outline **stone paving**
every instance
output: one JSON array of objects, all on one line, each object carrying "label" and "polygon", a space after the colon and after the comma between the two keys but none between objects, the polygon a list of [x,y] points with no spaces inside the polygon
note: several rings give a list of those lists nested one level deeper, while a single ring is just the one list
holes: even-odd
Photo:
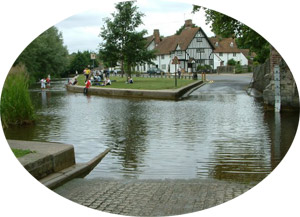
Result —
[{"label": "stone paving", "polygon": [[247,184],[233,183],[223,181],[195,179],[189,180],[127,180],[85,179],[76,179],[54,190],[58,194],[77,203],[91,208],[110,213],[133,216],[163,216],[184,214],[198,211],[212,207],[223,203],[240,195],[253,187],[256,183]]}]

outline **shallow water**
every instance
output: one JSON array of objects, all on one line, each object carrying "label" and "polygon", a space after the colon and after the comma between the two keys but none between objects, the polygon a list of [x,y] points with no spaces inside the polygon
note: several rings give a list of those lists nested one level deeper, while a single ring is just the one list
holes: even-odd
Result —
[{"label": "shallow water", "polygon": [[254,98],[247,95],[245,89],[251,78],[246,76],[227,76],[209,77],[213,82],[201,87],[184,100],[175,102],[171,101],[147,100],[120,98],[111,98],[96,96],[86,96],[80,93],[67,93],[64,87],[65,80],[53,82],[51,89],[41,90],[38,86],[31,88],[31,95],[38,112],[39,118],[35,126],[29,126],[18,128],[12,128],[5,131],[6,138],[13,139],[59,142],[75,145],[76,162],[87,162],[110,146],[112,150],[86,178],[93,178],[97,177],[121,179],[125,178],[148,179],[175,179],[208,178],[241,182],[260,181],[276,167],[288,150],[293,140],[298,126],[299,114],[290,112],[277,116],[272,112],[265,112],[261,102]]}]

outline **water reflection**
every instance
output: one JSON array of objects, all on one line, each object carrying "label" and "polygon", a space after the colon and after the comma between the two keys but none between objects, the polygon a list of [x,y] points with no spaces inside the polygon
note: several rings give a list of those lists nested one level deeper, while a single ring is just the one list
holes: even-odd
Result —
[{"label": "water reflection", "polygon": [[134,174],[140,174],[140,168],[143,164],[143,155],[147,148],[146,146],[147,144],[146,140],[147,136],[147,113],[145,109],[145,105],[141,102],[133,103],[129,101],[121,104],[118,106],[107,104],[104,105],[104,109],[109,112],[106,114],[109,121],[107,124],[107,136],[112,138],[112,142],[113,144],[111,154],[114,156],[118,156],[120,162],[122,162],[122,166],[121,170],[123,170],[124,176],[131,176],[134,170]]},{"label": "water reflection", "polygon": [[87,178],[101,177],[110,178],[169,179],[210,178],[240,182],[260,181],[275,168],[288,150],[292,142],[298,126],[299,113],[281,114],[280,118],[269,112],[264,112],[261,102],[249,96],[241,90],[248,81],[243,83],[235,82],[231,87],[224,81],[216,81],[197,90],[186,100],[175,102],[169,101],[110,98],[95,96],[87,96],[80,93],[74,93],[66,92],[64,88],[65,81],[57,81],[49,89],[41,91],[39,87],[32,87],[31,95],[38,112],[38,120],[35,126],[27,126],[19,128],[12,128],[5,131],[6,137],[12,139],[35,140],[74,144],[77,163],[86,162],[110,146],[111,151]]}]

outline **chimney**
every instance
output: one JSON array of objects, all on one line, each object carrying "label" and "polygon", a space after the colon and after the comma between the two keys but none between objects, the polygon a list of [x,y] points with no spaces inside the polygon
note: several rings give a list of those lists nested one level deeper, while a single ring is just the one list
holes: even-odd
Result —
[{"label": "chimney", "polygon": [[158,29],[154,29],[154,33],[153,33],[155,45],[159,44],[160,42],[160,34]]},{"label": "chimney", "polygon": [[187,19],[189,20],[185,20],[185,29],[189,29],[193,27],[193,24],[191,19]]}]

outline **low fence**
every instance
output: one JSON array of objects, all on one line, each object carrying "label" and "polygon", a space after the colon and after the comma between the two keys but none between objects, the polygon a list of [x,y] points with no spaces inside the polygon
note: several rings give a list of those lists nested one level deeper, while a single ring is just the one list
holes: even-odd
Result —
[{"label": "low fence", "polygon": [[217,70],[217,73],[244,73],[249,72],[249,68],[247,67],[250,67],[246,65],[244,66],[218,66],[216,72]]},{"label": "low fence", "polygon": [[[162,75],[160,74],[156,74],[140,73],[135,73],[130,75],[133,77],[137,77],[150,78],[170,78],[175,79],[175,74],[166,73]],[[177,79],[185,79],[192,80],[193,78],[193,74],[191,73],[183,73],[185,74],[181,74],[179,78],[178,73],[177,75]],[[197,76],[199,80],[201,78],[201,74],[198,73]],[[120,74],[121,73],[117,74],[118,77],[123,76]],[[126,76],[125,73],[124,76]]]}]

